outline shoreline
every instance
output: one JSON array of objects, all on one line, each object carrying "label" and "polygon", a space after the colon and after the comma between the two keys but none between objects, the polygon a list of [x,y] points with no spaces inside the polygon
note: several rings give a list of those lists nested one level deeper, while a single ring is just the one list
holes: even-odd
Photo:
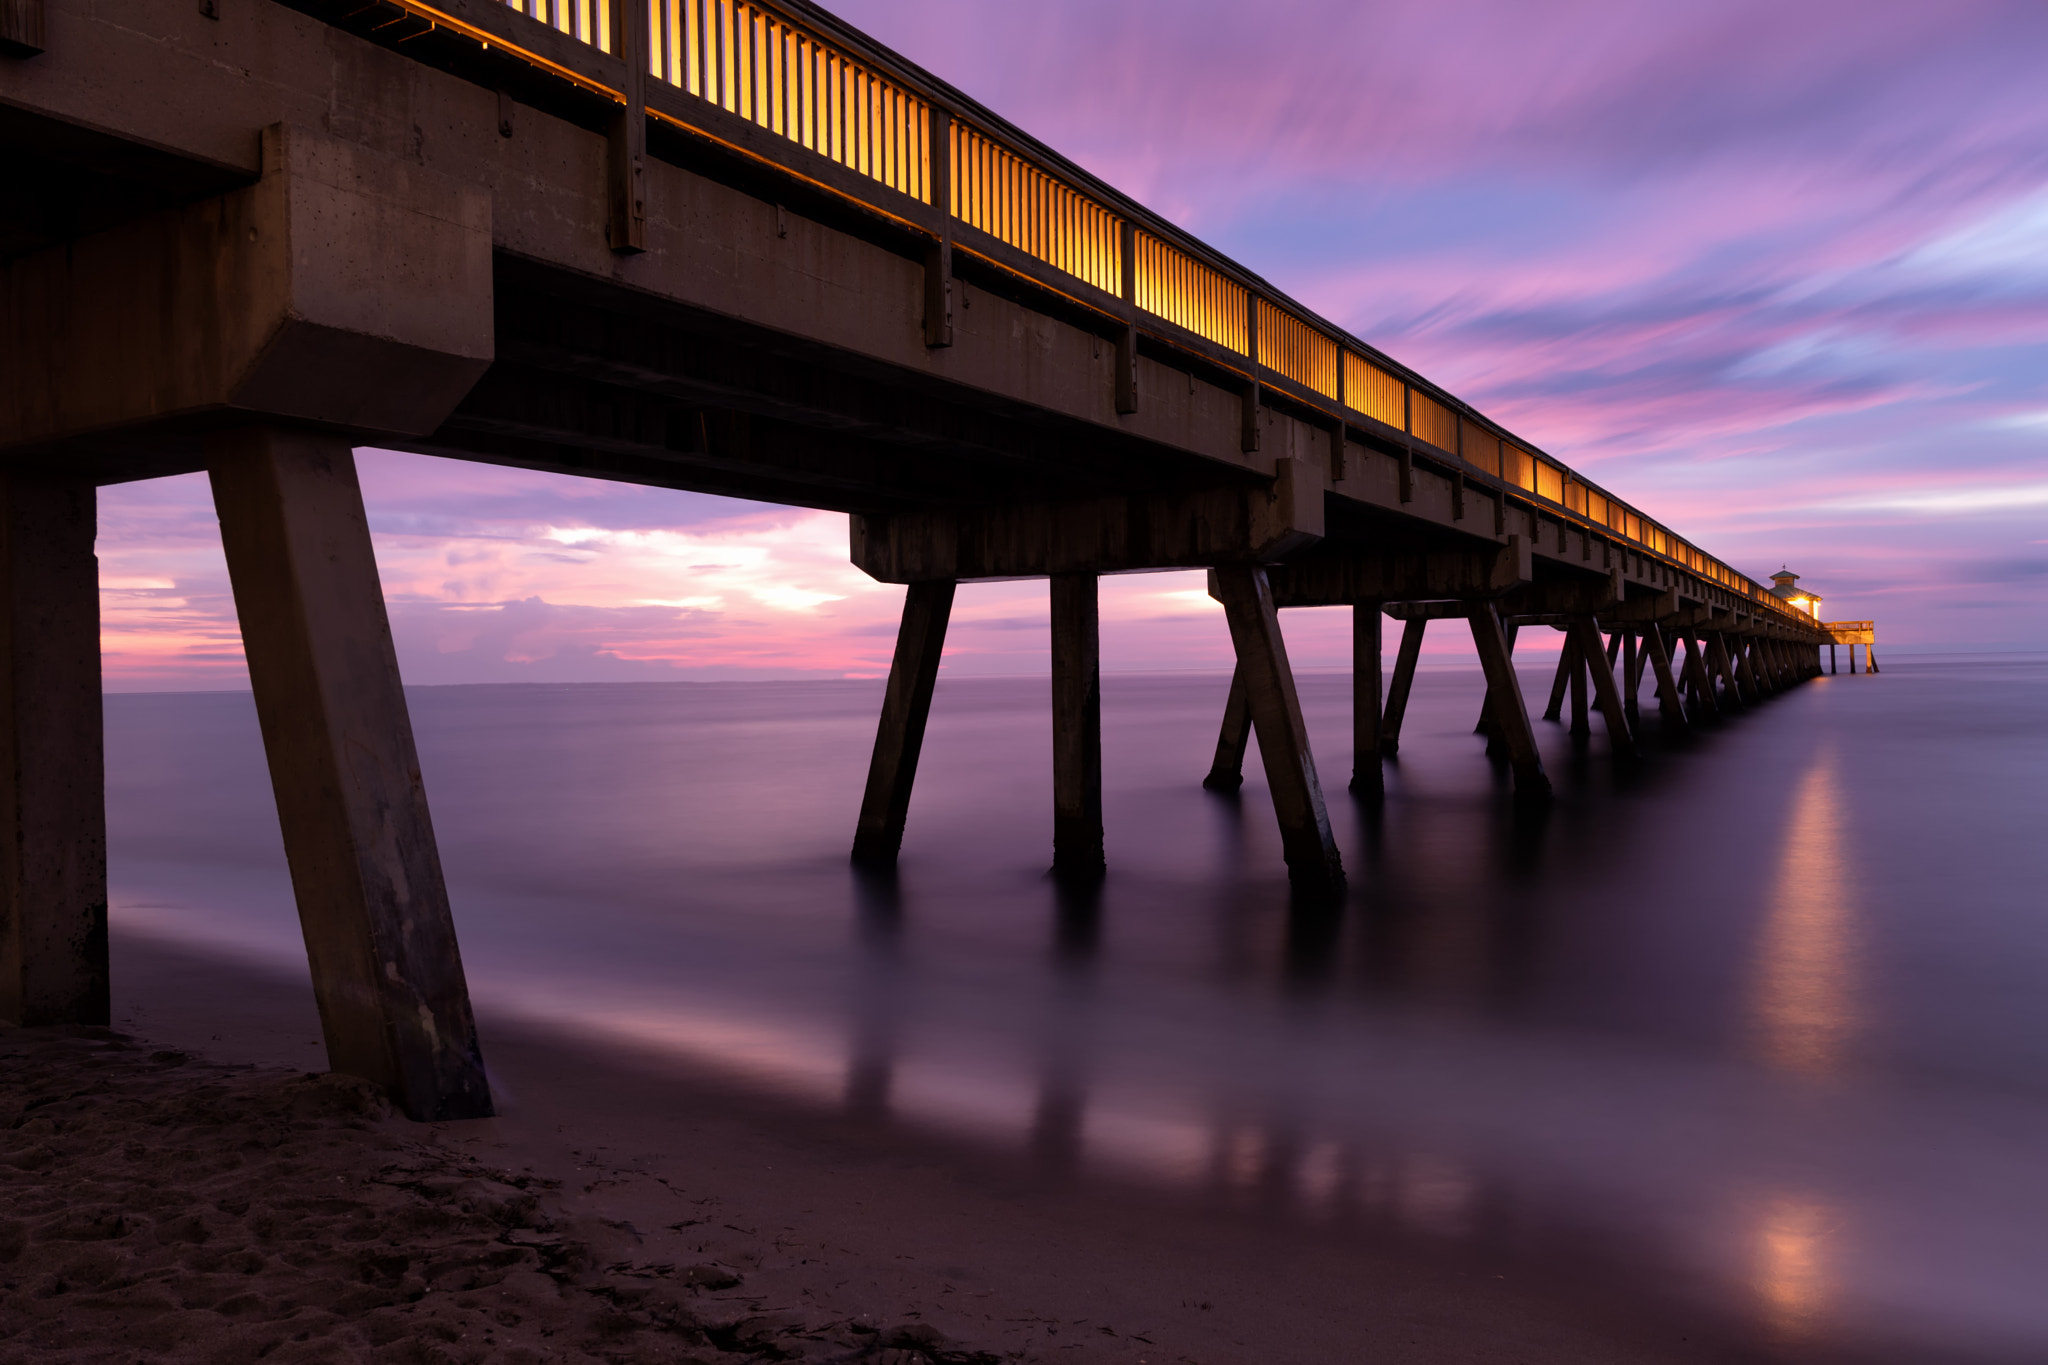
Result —
[{"label": "shoreline", "polygon": [[[1524,1365],[1645,1365],[1817,1358],[1766,1348],[1700,1313],[1670,1310],[1628,1285],[1367,1227],[1319,1228],[1251,1209],[1210,1207],[1101,1180],[1049,1177],[1018,1162],[843,1115],[826,1115],[741,1092],[649,1057],[597,1050],[487,1015],[486,1049],[504,1106],[498,1119],[421,1126],[330,1111],[303,1140],[437,1153],[459,1180],[539,1181],[525,1246],[589,1246],[584,1284],[524,1268],[514,1290],[535,1296],[524,1317],[588,1339],[608,1320],[624,1342],[588,1359],[789,1359],[887,1362],[1058,1360],[1087,1365],[1282,1365],[1356,1361],[1512,1361]],[[161,1105],[225,1069],[261,1062],[277,1071],[237,1071],[265,1094],[348,1092],[357,1083],[292,1075],[321,1056],[304,985],[160,943],[116,933],[119,1024],[151,1040],[126,1055],[185,1051],[185,1063],[140,1063],[137,1081]],[[503,1332],[481,1356],[466,1342],[399,1338],[435,1355],[389,1355],[394,1346],[336,1349],[346,1324],[334,1323],[320,1359],[518,1359]],[[637,1300],[644,1323],[630,1330],[595,1306]],[[511,1228],[464,1254],[507,1255]],[[268,1167],[247,1177],[268,1191],[295,1177]],[[226,1359],[196,1350],[119,1359]],[[0,1335],[0,1362],[16,1349],[12,1331]],[[116,1359],[116,1355],[36,1355],[33,1359]],[[88,1152],[75,1178],[96,1180]]]}]

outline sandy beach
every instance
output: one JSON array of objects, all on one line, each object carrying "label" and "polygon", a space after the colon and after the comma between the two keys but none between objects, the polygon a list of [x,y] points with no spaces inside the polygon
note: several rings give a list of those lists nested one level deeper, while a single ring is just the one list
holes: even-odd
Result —
[{"label": "sandy beach", "polygon": [[394,1117],[365,1085],[304,1070],[320,1058],[304,985],[132,937],[118,942],[119,1031],[7,1032],[0,1054],[0,1361],[583,1361],[722,1360],[1189,1362],[1205,1365],[1299,1362],[1715,1362],[1774,1358],[1719,1334],[1711,1321],[1527,1258],[1495,1262],[1371,1228],[1306,1227],[1255,1208],[1210,1209],[1099,1181],[1051,1180],[1000,1158],[742,1093],[668,1066],[493,1020],[487,1035],[503,1113],[492,1120],[419,1126]]}]

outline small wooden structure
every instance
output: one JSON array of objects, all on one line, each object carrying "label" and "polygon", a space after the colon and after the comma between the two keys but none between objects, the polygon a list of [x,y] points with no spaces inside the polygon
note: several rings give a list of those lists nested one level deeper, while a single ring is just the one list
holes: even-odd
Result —
[{"label": "small wooden structure", "polygon": [[1828,638],[1829,656],[1829,673],[1836,673],[1836,646],[1846,646],[1848,650],[1848,672],[1853,675],[1856,671],[1855,647],[1860,644],[1864,647],[1867,672],[1873,674],[1880,672],[1874,653],[1874,621],[1844,621],[1821,624]]}]

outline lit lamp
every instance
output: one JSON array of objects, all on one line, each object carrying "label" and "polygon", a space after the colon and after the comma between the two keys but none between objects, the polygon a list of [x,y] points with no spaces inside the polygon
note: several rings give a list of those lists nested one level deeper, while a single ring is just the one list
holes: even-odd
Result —
[{"label": "lit lamp", "polygon": [[1800,576],[1782,567],[1776,574],[1772,575],[1773,583],[1772,593],[1785,601],[1792,608],[1819,620],[1821,596],[1794,587]]}]

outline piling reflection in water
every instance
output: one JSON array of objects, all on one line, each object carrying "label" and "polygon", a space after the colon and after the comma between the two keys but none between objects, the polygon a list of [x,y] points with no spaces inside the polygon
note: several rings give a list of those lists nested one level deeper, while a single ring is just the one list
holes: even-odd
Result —
[{"label": "piling reflection in water", "polygon": [[[1080,888],[1051,880],[1042,681],[942,683],[900,872],[856,873],[844,856],[873,722],[869,689],[733,688],[429,689],[414,701],[471,977],[485,1011],[651,1054],[889,1133],[967,1142],[1058,1180],[1133,1180],[1256,1215],[1473,1241],[1552,1259],[1561,1244],[1657,1291],[1714,1302],[1784,1339],[1812,1340],[1872,1325],[1955,1343],[1987,1323],[2048,1351],[2035,1300],[2048,1266],[2048,1105],[1987,1073],[2042,1074],[2037,895],[2045,854],[2020,817],[2040,779],[2024,744],[1945,776],[1923,736],[1958,688],[1900,665],[1885,674],[1882,705],[1915,718],[1912,781],[1900,781],[1891,712],[1856,715],[1875,689],[1805,688],[1622,778],[1600,760],[1574,768],[1562,728],[1541,726],[1561,798],[1546,822],[1527,819],[1471,729],[1477,678],[1425,676],[1383,801],[1335,803],[1353,891],[1338,910],[1291,903],[1257,778],[1239,801],[1199,789],[1224,680],[1111,678],[1104,689],[1109,880]],[[109,699],[117,925],[303,962],[247,698]],[[1335,770],[1347,751],[1346,679],[1308,675],[1301,686],[1315,741]],[[2048,735],[2046,666],[1973,728]],[[1974,853],[1931,891],[1916,850],[1946,836]]]}]

